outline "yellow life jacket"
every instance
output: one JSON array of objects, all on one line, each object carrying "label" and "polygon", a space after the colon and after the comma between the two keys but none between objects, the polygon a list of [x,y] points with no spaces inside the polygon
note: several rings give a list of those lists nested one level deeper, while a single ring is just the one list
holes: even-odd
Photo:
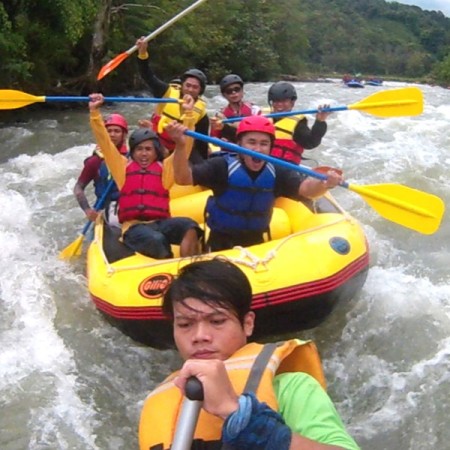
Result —
[{"label": "yellow life jacket", "polygon": [[[160,117],[166,104],[164,103],[157,103],[154,109],[153,115]],[[178,84],[171,83],[170,82],[169,87],[164,96],[168,96],[169,94],[170,89],[173,88],[179,90],[180,90],[180,85]]]},{"label": "yellow life jacket", "polygon": [[[158,123],[157,128],[158,134],[163,134],[166,125],[174,120],[180,121],[183,112],[180,103],[166,103],[161,105],[161,109],[155,113],[159,113],[161,117]],[[206,102],[202,98],[198,97],[194,105],[193,111],[195,119],[195,123],[198,123],[206,114]],[[181,90],[180,86],[170,85],[163,98],[173,98],[179,100],[181,97]]]},{"label": "yellow life jacket", "polygon": [[275,129],[275,139],[292,139],[294,131],[298,123],[306,117],[303,115],[296,115],[284,117],[280,120],[274,123]]},{"label": "yellow life jacket", "polygon": [[[224,362],[231,382],[238,396],[244,392],[254,392],[258,399],[265,402],[274,410],[278,410],[278,404],[273,387],[273,378],[278,374],[288,372],[305,372],[312,376],[325,388],[326,384],[319,356],[315,344],[310,341],[289,340],[285,342],[264,345],[255,343],[248,344],[240,349]],[[139,440],[140,450],[156,450],[169,449],[172,442],[183,398],[179,389],[172,383],[178,372],[171,375],[146,398],[141,414],[139,428]],[[201,410],[195,433],[194,439],[213,443],[220,441],[223,420],[206,412]]]}]

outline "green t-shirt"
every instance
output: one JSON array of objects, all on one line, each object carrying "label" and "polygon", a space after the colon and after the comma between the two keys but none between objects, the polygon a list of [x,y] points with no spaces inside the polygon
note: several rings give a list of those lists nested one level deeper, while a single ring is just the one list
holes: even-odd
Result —
[{"label": "green t-shirt", "polygon": [[275,376],[273,384],[275,392],[279,405],[279,411],[289,428],[294,432],[312,440],[325,444],[339,446],[348,450],[359,450],[358,446],[351,436],[347,433],[340,417],[328,395],[318,382],[307,373],[286,373]]}]

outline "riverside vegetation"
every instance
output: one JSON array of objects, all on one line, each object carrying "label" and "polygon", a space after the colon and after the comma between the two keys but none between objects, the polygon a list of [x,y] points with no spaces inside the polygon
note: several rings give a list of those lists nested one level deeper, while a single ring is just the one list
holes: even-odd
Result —
[{"label": "riverside vegetation", "polygon": [[[237,72],[247,81],[265,81],[279,78],[283,74],[301,78],[308,74],[331,74],[358,73],[386,78],[403,78],[450,86],[450,19],[439,12],[424,11],[417,7],[377,0],[247,0],[216,0],[205,2],[150,43],[150,55],[154,69],[162,78],[170,79],[189,67],[203,68],[211,82],[217,81],[224,73]],[[2,63],[0,85],[5,88],[24,89],[49,95],[61,93],[84,94],[100,88],[108,92],[125,92],[143,87],[136,71],[134,57],[130,58],[98,84],[96,79],[99,69],[115,56],[132,46],[138,36],[146,35],[190,5],[193,1],[144,0],[129,4],[119,0],[44,0],[39,2],[0,2],[0,52]]]}]

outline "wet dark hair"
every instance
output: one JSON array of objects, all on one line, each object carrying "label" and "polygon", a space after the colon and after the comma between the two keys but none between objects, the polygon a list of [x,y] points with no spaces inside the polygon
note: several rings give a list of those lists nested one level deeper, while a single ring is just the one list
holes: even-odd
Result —
[{"label": "wet dark hair", "polygon": [[164,314],[173,319],[173,304],[177,302],[183,303],[186,298],[191,297],[199,300],[212,307],[219,307],[233,311],[242,325],[245,316],[250,310],[252,298],[252,289],[249,280],[241,269],[223,257],[216,257],[211,260],[196,261],[181,268],[177,277],[170,285],[164,296],[162,308]]}]

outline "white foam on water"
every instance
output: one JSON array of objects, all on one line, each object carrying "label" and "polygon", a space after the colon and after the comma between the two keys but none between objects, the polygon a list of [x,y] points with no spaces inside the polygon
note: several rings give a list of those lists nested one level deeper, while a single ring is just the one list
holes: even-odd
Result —
[{"label": "white foam on water", "polygon": [[[56,259],[56,248],[49,246],[53,237],[40,233],[54,221],[51,212],[61,178],[61,168],[75,156],[80,149],[72,149],[67,160],[43,153],[34,156],[20,155],[1,168],[3,182],[0,191],[0,270],[2,274],[0,286],[2,325],[0,325],[0,391],[6,410],[24,409],[21,416],[25,421],[10,424],[10,432],[19,443],[23,439],[29,441],[30,448],[76,448],[73,443],[82,443],[83,448],[96,448],[94,441],[95,410],[92,405],[80,396],[81,389],[76,374],[77,370],[72,351],[61,338],[55,326],[59,309],[55,300],[59,292],[52,284],[55,274],[77,282],[72,269]],[[45,222],[35,219],[45,209]],[[64,427],[73,431],[60,433]]]},{"label": "white foam on water", "polygon": [[[85,219],[73,196],[72,190],[84,159],[92,153],[92,144],[72,146],[89,132],[88,114],[65,113],[56,120],[46,119],[0,130],[0,134],[17,150],[52,137],[49,148],[37,146],[25,154],[22,150],[0,166],[0,272],[0,391],[7,414],[0,415],[0,447],[10,450],[35,449],[115,449],[136,447],[139,411],[146,393],[176,365],[174,353],[153,351],[136,345],[104,321],[92,305],[87,292],[83,260],[73,263],[57,260],[58,252],[73,240],[84,224]],[[397,225],[381,217],[357,193],[337,188],[334,193],[346,209],[362,223],[370,246],[371,265],[367,281],[360,294],[310,334],[318,343],[329,384],[329,392],[350,429],[365,450],[393,449],[444,448],[450,439],[447,423],[450,412],[449,395],[450,276],[448,272],[450,227],[447,215],[436,235],[425,236]],[[342,166],[349,182],[362,185],[396,182],[439,195],[447,204],[450,200],[450,167],[448,126],[450,91],[420,85],[425,94],[425,112],[422,116],[382,119],[357,111],[344,111],[330,115],[327,133],[320,147],[305,154],[324,164]],[[295,83],[299,97],[297,109],[311,109],[323,103],[338,105],[352,104],[379,90],[346,90],[338,83]],[[272,83],[246,85],[247,98],[261,106],[267,106],[267,90]],[[114,109],[130,117],[131,129],[137,119],[150,114],[151,107],[126,104]],[[208,87],[207,94],[213,97],[209,107],[214,111],[222,103],[215,87]],[[67,149],[55,150],[59,138],[75,140]],[[404,83],[387,82],[383,88],[405,87]],[[72,137],[67,135],[72,128],[79,130]],[[311,126],[315,117],[307,116]],[[46,128],[44,139],[39,133]]]}]

